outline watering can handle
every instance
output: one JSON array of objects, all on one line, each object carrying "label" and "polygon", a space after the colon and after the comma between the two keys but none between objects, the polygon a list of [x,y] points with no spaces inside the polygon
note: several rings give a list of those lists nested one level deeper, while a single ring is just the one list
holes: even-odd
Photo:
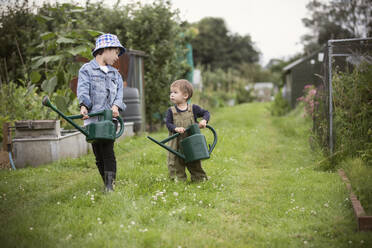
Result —
[{"label": "watering can handle", "polygon": [[118,120],[120,124],[120,129],[118,133],[116,134],[116,138],[120,137],[123,133],[124,131],[124,124],[123,119],[119,116],[115,117],[114,118]]},{"label": "watering can handle", "polygon": [[210,129],[212,132],[214,136],[214,140],[212,145],[209,144],[209,154],[211,154],[213,150],[216,145],[217,141],[217,135],[216,131],[211,127],[212,126],[206,125],[206,128]]}]

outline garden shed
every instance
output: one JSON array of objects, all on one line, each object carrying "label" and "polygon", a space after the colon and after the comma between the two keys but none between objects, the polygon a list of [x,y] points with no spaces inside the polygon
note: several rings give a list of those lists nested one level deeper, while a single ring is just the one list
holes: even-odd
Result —
[{"label": "garden shed", "polygon": [[291,107],[294,108],[296,104],[298,98],[302,96],[305,85],[311,84],[317,86],[321,84],[322,80],[320,76],[323,72],[324,47],[316,52],[313,53],[308,56],[299,59],[290,64],[283,68],[284,76],[284,80],[283,97],[289,102]]}]

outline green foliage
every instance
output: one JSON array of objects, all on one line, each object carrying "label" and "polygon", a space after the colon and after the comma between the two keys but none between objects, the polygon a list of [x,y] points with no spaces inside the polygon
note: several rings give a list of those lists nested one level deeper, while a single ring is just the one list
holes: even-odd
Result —
[{"label": "green foliage", "polygon": [[[348,157],[354,158],[359,157],[368,165],[372,165],[372,130],[371,126],[372,120],[372,111],[371,107],[372,97],[372,66],[369,64],[364,64],[355,68],[350,72],[338,72],[333,75],[333,120],[334,154],[330,157],[334,167]],[[328,112],[329,114],[327,99],[328,94],[321,89],[319,91],[319,106],[315,109],[314,128],[313,126],[314,137],[325,152],[329,154],[329,135]]]},{"label": "green foliage", "polygon": [[248,89],[248,91],[245,87],[241,87],[237,92],[236,100],[238,104],[253,102],[255,99],[255,97],[253,95],[253,88]]},{"label": "green foliage", "polygon": [[[23,58],[27,58],[25,62],[26,77],[19,73],[8,73],[9,68],[4,68],[4,63],[9,61],[5,58],[0,60],[0,66],[3,71],[1,75],[2,81],[10,79],[14,81],[19,80],[27,81],[24,87],[37,86],[39,90],[50,95],[56,93],[60,94],[55,103],[59,109],[67,112],[75,97],[69,89],[69,83],[72,78],[78,75],[78,71],[81,65],[75,58],[79,57],[92,58],[91,50],[94,46],[94,38],[103,32],[116,34],[127,48],[141,50],[147,53],[145,61],[145,76],[146,88],[145,95],[147,119],[150,123],[158,121],[152,118],[153,113],[165,111],[168,105],[168,93],[167,89],[172,81],[183,77],[189,69],[184,58],[186,52],[185,39],[181,34],[183,31],[178,23],[177,12],[171,9],[170,3],[160,0],[150,4],[142,5],[138,3],[121,6],[117,4],[112,8],[105,7],[102,2],[96,3],[87,2],[85,8],[72,4],[45,4],[36,10],[38,14],[34,14],[36,8],[29,8],[25,5],[15,7],[10,5],[13,12],[4,12],[0,23],[7,23],[7,13],[15,13],[14,17],[9,15],[9,20],[16,22],[20,15],[33,21],[27,21],[12,29],[27,33],[31,30],[35,35],[22,41],[25,49],[20,48],[20,53]],[[9,54],[9,51],[18,51],[14,45],[15,33],[11,33],[4,41],[4,47],[9,45],[11,49],[4,50],[4,55],[13,58],[15,54]],[[3,25],[0,29],[0,33],[6,33],[9,29]],[[16,57],[14,64],[21,59]]]},{"label": "green foliage", "polygon": [[249,35],[243,36],[236,34],[230,34],[224,20],[220,18],[210,17],[206,17],[194,25],[198,30],[198,35],[191,41],[193,48],[193,53],[196,64],[200,64],[204,66],[209,66],[214,70],[218,68],[226,70],[230,68],[237,68],[242,63],[253,63],[258,62],[259,57],[259,53],[255,48]]},{"label": "green foliage", "polygon": [[3,84],[0,89],[0,110],[1,114],[0,119],[0,140],[2,140],[2,134],[3,123],[8,122],[13,122],[19,120],[26,120],[45,119],[56,118],[56,114],[52,112],[47,108],[42,106],[41,102],[43,97],[37,93],[37,87],[31,87],[28,89],[21,86],[17,86],[15,83],[11,82],[8,84]]},{"label": "green foliage", "polygon": [[29,48],[30,43],[38,37],[38,24],[32,12],[32,6],[26,1],[20,0],[16,0],[11,3],[1,4],[0,13],[0,82],[6,83],[12,81],[18,83],[17,79],[23,77],[26,70],[25,66],[29,62],[30,58],[25,54]]},{"label": "green foliage", "polygon": [[165,112],[169,105],[169,86],[174,80],[185,77],[186,73],[189,68],[186,63],[185,56],[187,50],[185,41],[181,34],[182,30],[177,22],[177,17],[176,12],[172,10],[169,2],[160,1],[156,1],[152,4],[141,5],[140,3],[130,11],[132,17],[127,24],[127,33],[128,39],[126,43],[129,47],[146,52],[145,67],[144,73],[146,85],[145,95],[146,117],[150,125],[158,121],[152,117],[154,113],[161,113]]},{"label": "green foliage", "polygon": [[372,66],[368,64],[365,64],[358,68],[355,68],[352,73],[342,73],[340,72],[333,77],[333,86],[334,92],[333,96],[334,108],[334,125],[335,151],[342,151],[351,156],[360,156],[363,160],[372,165],[372,152],[371,148],[372,140],[372,129],[371,125],[372,121],[372,110],[371,106],[372,98]]},{"label": "green foliage", "polygon": [[339,167],[343,168],[349,179],[351,183],[353,191],[357,196],[361,203],[364,209],[368,215],[372,215],[372,167],[366,165],[364,161],[359,158],[346,158],[340,163]]},{"label": "green foliage", "polygon": [[283,98],[281,91],[280,89],[279,91],[275,96],[274,100],[271,104],[269,108],[271,115],[276,116],[282,116],[288,113],[290,110],[291,109],[289,104],[287,100]]},{"label": "green foliage", "polygon": [[71,4],[62,4],[61,6],[57,3],[55,8],[45,6],[41,9],[37,17],[40,26],[44,28],[45,32],[40,35],[40,40],[35,41],[40,44],[35,47],[32,52],[38,55],[33,57],[31,66],[32,70],[31,76],[31,83],[38,85],[45,93],[52,95],[55,91],[62,94],[56,98],[55,105],[63,112],[68,111],[68,107],[73,101],[75,97],[69,89],[69,84],[72,78],[78,75],[78,70],[81,65],[76,61],[75,57],[78,56],[88,59],[92,59],[91,50],[93,46],[91,40],[102,33],[100,32],[85,28],[80,18],[85,8],[75,6]]},{"label": "green foliage", "polygon": [[359,37],[370,37],[372,34],[372,23],[369,16],[371,15],[372,10],[372,6],[369,1],[329,1],[327,2],[316,0],[314,1],[308,1],[307,8],[310,13],[310,17],[301,19],[305,26],[311,30],[311,34],[305,35],[302,37],[302,41],[305,45],[305,52],[311,52],[316,50],[319,48],[329,40],[334,39],[339,39]]}]

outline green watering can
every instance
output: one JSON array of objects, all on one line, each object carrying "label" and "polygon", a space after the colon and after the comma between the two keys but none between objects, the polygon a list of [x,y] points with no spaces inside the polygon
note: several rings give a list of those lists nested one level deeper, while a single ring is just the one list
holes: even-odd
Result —
[{"label": "green watering can", "polygon": [[206,141],[205,136],[201,134],[198,124],[192,124],[185,130],[189,136],[183,139],[180,144],[180,151],[175,151],[170,147],[164,144],[180,135],[180,133],[177,133],[161,141],[160,142],[156,140],[149,136],[148,137],[149,139],[167,150],[172,153],[185,160],[186,163],[210,158],[210,154],[211,154],[217,142],[217,134],[215,130],[211,126],[207,125],[206,127],[211,130],[214,136],[214,140],[212,145],[209,144],[209,150],[208,150]]},{"label": "green watering can", "polygon": [[49,96],[45,96],[42,101],[42,105],[49,107],[56,112],[68,122],[86,136],[86,141],[90,143],[94,143],[96,141],[102,141],[106,140],[109,141],[113,141],[122,135],[124,131],[124,124],[122,118],[119,116],[114,118],[118,120],[120,124],[120,129],[118,133],[116,133],[116,127],[112,120],[112,110],[104,110],[99,112],[93,113],[88,114],[89,117],[98,116],[98,122],[94,122],[89,124],[82,128],[72,121],[74,119],[82,119],[83,115],[66,116],[53,105],[51,103],[48,97]]}]

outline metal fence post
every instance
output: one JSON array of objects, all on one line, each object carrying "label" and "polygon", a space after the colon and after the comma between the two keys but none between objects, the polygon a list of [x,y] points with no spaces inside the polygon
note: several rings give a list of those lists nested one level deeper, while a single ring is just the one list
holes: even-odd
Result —
[{"label": "metal fence post", "polygon": [[328,43],[328,64],[329,76],[328,80],[329,86],[329,137],[330,155],[334,154],[333,153],[333,110],[332,101],[333,103],[332,96],[332,56],[333,58],[332,52],[333,54],[332,45],[332,40],[329,40]]}]

